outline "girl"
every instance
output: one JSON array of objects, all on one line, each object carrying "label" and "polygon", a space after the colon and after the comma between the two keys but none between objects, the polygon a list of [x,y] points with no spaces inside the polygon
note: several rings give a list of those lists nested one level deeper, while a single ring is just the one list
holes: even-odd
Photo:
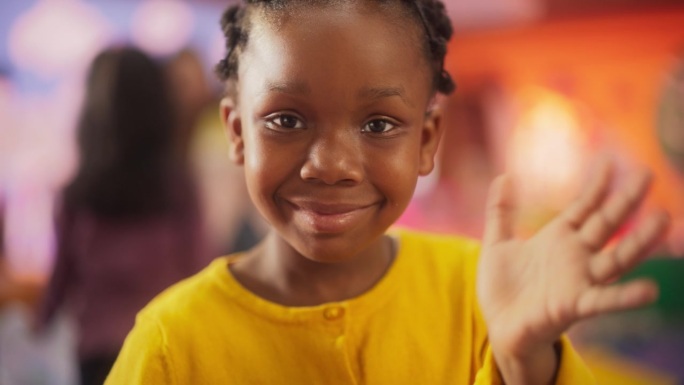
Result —
[{"label": "girl", "polygon": [[204,263],[199,211],[191,179],[176,151],[176,138],[163,68],[140,51],[129,48],[114,48],[102,52],[95,58],[89,73],[86,95],[78,130],[80,163],[76,176],[63,192],[62,206],[57,222],[57,252],[55,265],[36,325],[39,330],[47,327],[58,311],[65,308],[74,316],[79,332],[78,353],[80,364],[81,384],[102,384],[113,364],[138,311],[157,294],[173,283],[197,272]]},{"label": "girl", "polygon": [[666,216],[655,213],[610,253],[601,252],[609,237],[643,199],[649,177],[641,174],[609,198],[610,167],[604,167],[586,193],[534,237],[525,241],[513,239],[511,184],[505,176],[493,182],[488,207],[488,222],[482,249],[474,241],[402,231],[386,232],[410,201],[418,176],[431,172],[441,132],[440,117],[434,106],[435,92],[450,93],[455,86],[443,68],[444,50],[452,30],[442,4],[434,0],[296,0],[252,1],[230,8],[221,20],[229,52],[217,68],[229,90],[220,110],[231,142],[231,159],[244,166],[250,197],[273,229],[263,242],[247,252],[216,260],[205,271],[165,292],[142,311],[106,384],[322,384],[592,384],[591,376],[562,333],[577,321],[599,313],[636,307],[653,301],[657,289],[647,281],[607,287],[608,282],[637,264],[666,228]]}]

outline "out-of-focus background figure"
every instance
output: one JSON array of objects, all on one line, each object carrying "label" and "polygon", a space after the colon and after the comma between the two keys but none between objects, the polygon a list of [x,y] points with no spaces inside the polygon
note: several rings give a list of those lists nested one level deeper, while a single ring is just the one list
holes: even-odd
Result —
[{"label": "out-of-focus background figure", "polygon": [[78,334],[78,353],[82,385],[103,383],[139,310],[158,293],[171,284],[200,270],[208,261],[205,251],[203,230],[195,187],[185,158],[177,149],[179,140],[188,140],[178,133],[180,126],[175,122],[167,78],[163,68],[142,52],[128,48],[113,48],[96,56],[88,76],[85,97],[78,130],[79,166],[75,177],[61,194],[56,228],[57,242],[56,260],[37,322],[40,327],[49,323],[60,308],[65,307],[75,318]]},{"label": "out-of-focus background figure", "polygon": [[171,58],[166,65],[170,80],[180,127],[179,133],[183,146],[180,150],[190,161],[198,182],[202,212],[210,253],[216,256],[244,250],[255,244],[265,233],[266,229],[265,225],[248,197],[242,169],[228,158],[226,135],[218,113],[218,104],[223,91],[211,76],[197,51],[185,48]]},{"label": "out-of-focus background figure", "polygon": [[[80,363],[92,358],[94,367],[108,360],[116,345],[106,352],[104,340],[114,341],[126,326],[115,317],[129,318],[143,302],[129,282],[145,275],[161,291],[162,276],[177,268],[178,279],[216,256],[247,248],[261,237],[265,228],[247,197],[242,170],[231,163],[217,105],[223,91],[211,73],[213,65],[222,57],[224,45],[217,18],[230,0],[8,0],[0,2],[0,223],[4,223],[0,263],[0,385],[39,384],[69,385],[78,383]],[[534,231],[566,205],[591,173],[596,157],[608,156],[617,164],[617,184],[625,171],[643,165],[653,170],[655,181],[647,206],[663,206],[672,216],[674,226],[667,239],[634,275],[651,277],[659,283],[662,293],[656,305],[631,314],[606,317],[581,324],[570,334],[602,384],[684,385],[684,261],[669,257],[684,254],[684,1],[678,0],[445,0],[456,30],[445,64],[459,86],[453,96],[439,100],[446,129],[436,171],[420,181],[417,192],[399,225],[439,232],[482,235],[485,192],[493,176],[508,170],[527,182],[518,191],[522,204],[518,217],[521,235]],[[141,176],[149,169],[134,167],[136,175],[112,176],[101,186],[112,185],[97,199],[124,199],[126,190],[143,201],[152,194],[158,197],[148,209],[112,210],[112,216],[81,212],[94,201],[68,211],[70,196],[83,196],[83,161],[111,157],[114,142],[99,143],[102,152],[86,158],[78,138],[85,110],[104,95],[88,95],[87,70],[98,53],[109,46],[133,46],[164,68],[168,102],[175,106],[165,111],[169,143],[178,169],[171,172],[176,187],[153,193],[155,181]],[[179,242],[201,231],[206,252],[195,261],[155,263],[166,251],[159,248],[137,259],[117,237],[144,229],[150,244],[171,228],[174,216],[190,215],[186,232],[167,242]],[[101,295],[96,289],[85,293],[83,276],[108,271],[102,283],[113,294],[126,294],[128,301],[92,305],[87,299]],[[60,273],[63,240],[69,239],[70,258],[93,249],[73,275]],[[145,98],[131,115],[102,111],[103,116],[142,119],[163,99]],[[184,210],[161,210],[184,191],[185,178],[197,204],[179,204]],[[96,340],[81,329],[88,310],[93,318],[112,314],[99,325]],[[39,334],[31,332],[32,320],[49,318],[54,313],[54,321]],[[130,92],[135,99],[144,93],[150,79],[138,82]],[[117,178],[144,178],[144,185],[121,186]],[[132,273],[119,274],[113,263],[129,261]],[[47,299],[40,318],[33,312],[41,298]],[[118,262],[93,252],[103,246]],[[51,276],[67,278],[61,283],[48,286]],[[144,145],[143,153],[152,156],[154,146]],[[168,229],[150,229],[167,220]],[[118,63],[103,71],[114,73]]]}]

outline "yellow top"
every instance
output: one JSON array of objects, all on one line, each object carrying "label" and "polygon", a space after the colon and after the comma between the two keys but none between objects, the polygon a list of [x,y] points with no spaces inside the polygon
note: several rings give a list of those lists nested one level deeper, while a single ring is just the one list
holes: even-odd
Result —
[{"label": "yellow top", "polygon": [[[166,384],[233,384],[237,385],[332,384],[383,385],[502,384],[487,343],[485,324],[478,309],[475,290],[478,244],[471,240],[401,231],[397,233],[400,248],[395,262],[377,285],[361,296],[340,302],[310,307],[286,307],[265,300],[248,291],[233,278],[227,267],[233,257],[219,258],[203,271],[167,290],[150,303],[139,315],[107,380],[105,385]],[[557,384],[594,384],[592,377],[565,337],[562,341],[561,362]]]}]

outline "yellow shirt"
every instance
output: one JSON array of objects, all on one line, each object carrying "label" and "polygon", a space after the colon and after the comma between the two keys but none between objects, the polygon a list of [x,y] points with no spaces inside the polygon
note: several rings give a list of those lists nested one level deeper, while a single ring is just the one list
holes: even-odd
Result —
[{"label": "yellow shirt", "polygon": [[[398,231],[399,252],[391,268],[376,286],[361,296],[340,302],[310,307],[285,307],[265,300],[248,291],[233,278],[227,267],[233,257],[219,258],[203,271],[165,291],[141,312],[105,384],[109,385],[162,384],[297,385],[316,384],[395,385],[502,384],[486,340],[486,327],[477,306],[475,288],[478,244],[470,240]],[[564,336],[557,384],[594,384],[594,380]]]}]

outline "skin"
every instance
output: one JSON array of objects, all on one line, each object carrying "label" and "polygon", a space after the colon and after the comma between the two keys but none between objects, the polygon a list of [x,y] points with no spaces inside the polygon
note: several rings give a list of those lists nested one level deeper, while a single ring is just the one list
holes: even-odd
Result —
[{"label": "skin", "polygon": [[650,212],[632,232],[620,240],[615,247],[607,248],[607,244],[612,236],[638,208],[643,201],[651,183],[650,173],[645,170],[635,173],[629,181],[611,194],[609,190],[613,172],[610,163],[603,162],[594,178],[582,195],[557,217],[530,239],[522,240],[514,238],[514,223],[515,201],[510,177],[502,176],[493,181],[488,199],[487,220],[478,276],[478,295],[489,332],[491,346],[500,369],[509,384],[544,383],[550,372],[529,370],[536,365],[547,366],[554,342],[560,335],[576,322],[604,313],[632,309],[652,303],[658,296],[657,286],[649,280],[637,280],[617,285],[611,284],[644,260],[652,249],[666,234],[669,223],[669,215],[660,211]]},{"label": "skin", "polygon": [[346,299],[364,293],[381,278],[393,258],[391,241],[382,234],[401,215],[411,198],[419,175],[425,175],[432,170],[439,137],[439,114],[427,112],[432,96],[429,67],[416,40],[418,28],[397,28],[398,13],[389,18],[360,4],[342,4],[331,7],[302,8],[284,17],[275,25],[256,14],[247,49],[241,54],[237,100],[225,99],[222,104],[222,113],[232,145],[231,157],[244,166],[248,191],[257,208],[273,228],[265,241],[232,268],[237,279],[261,296],[288,305],[309,305]]},{"label": "skin", "polygon": [[[440,136],[439,113],[430,109],[432,97],[430,70],[417,39],[422,30],[412,20],[396,23],[402,14],[359,2],[298,9],[279,18],[254,15],[248,45],[240,57],[237,96],[223,99],[221,110],[231,144],[231,159],[244,166],[247,185],[252,201],[273,228],[265,240],[230,267],[232,273],[243,286],[265,299],[288,306],[309,306],[352,298],[368,291],[384,274],[391,264],[397,247],[383,232],[400,216],[412,196],[418,176],[430,173]],[[608,238],[624,222],[644,198],[650,179],[643,172],[609,198],[610,167],[605,166],[584,194],[561,215],[529,240],[513,238],[513,214],[515,205],[510,178],[503,176],[492,183],[478,278],[478,296],[489,331],[489,340],[498,366],[506,384],[552,384],[560,361],[554,344],[573,323],[598,314],[640,306],[655,300],[656,288],[648,281],[608,287],[609,282],[637,265],[667,229],[667,217],[661,213],[652,214],[611,252],[603,250]]]}]

